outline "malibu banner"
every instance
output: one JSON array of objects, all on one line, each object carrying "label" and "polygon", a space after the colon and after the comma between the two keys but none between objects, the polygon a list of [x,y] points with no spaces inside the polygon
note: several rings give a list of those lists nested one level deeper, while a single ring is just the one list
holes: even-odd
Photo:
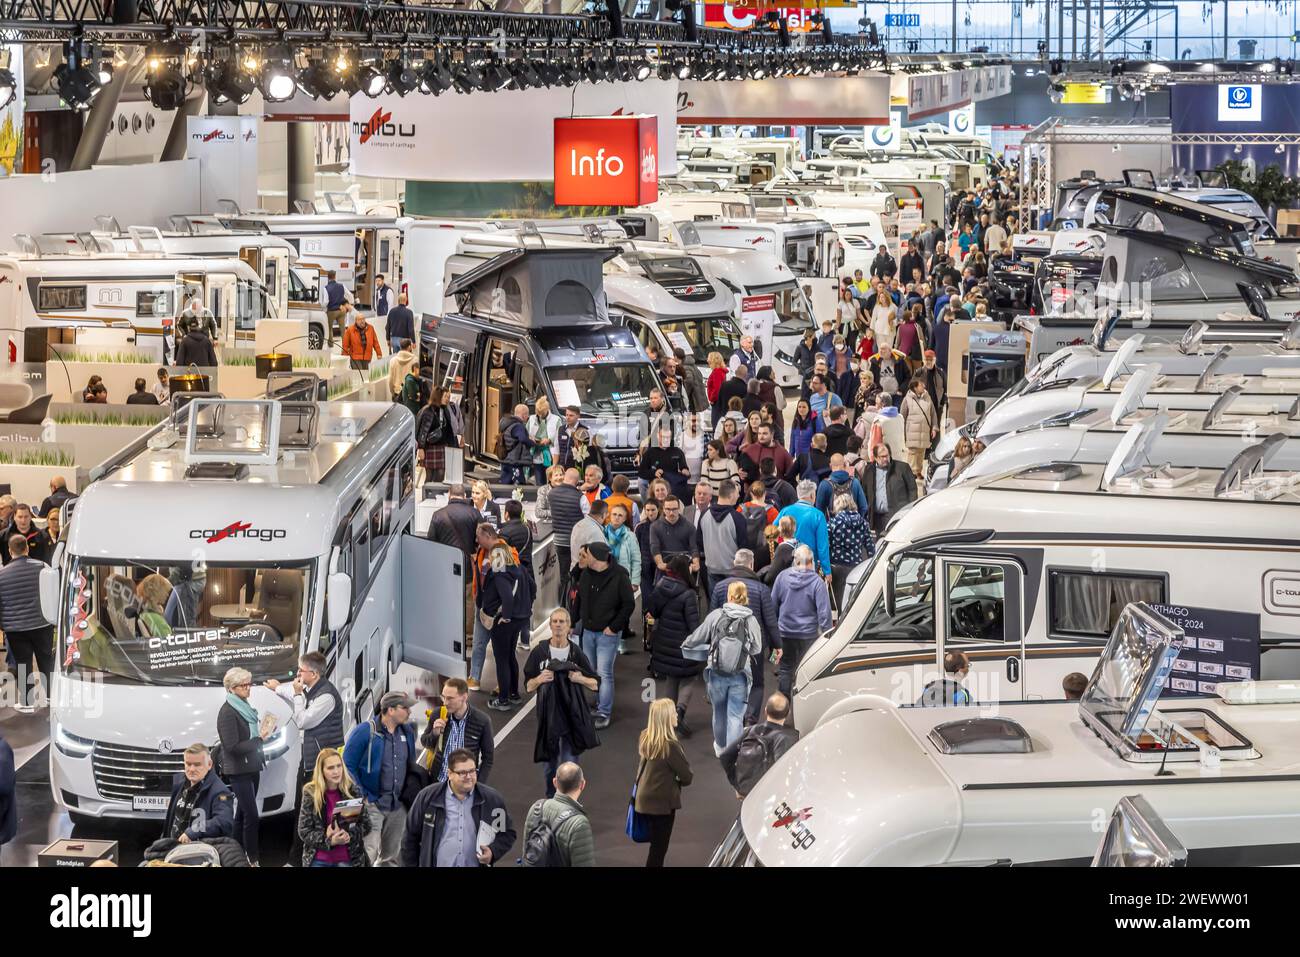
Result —
[{"label": "malibu banner", "polygon": [[677,80],[655,80],[625,83],[605,83],[493,93],[397,96],[388,93],[372,99],[361,95],[351,97],[350,116],[351,172],[356,175],[450,182],[550,182],[554,168],[554,127],[556,118],[627,116],[656,117],[658,175],[676,173],[676,124]]},{"label": "malibu banner", "polygon": [[681,82],[678,94],[677,122],[684,124],[715,124],[754,123],[766,125],[885,125],[889,124],[890,76],[883,74],[863,74],[850,77],[815,76],[756,80],[717,81],[686,80]]},{"label": "malibu banner", "polygon": [[637,206],[655,202],[658,197],[658,162],[657,119],[653,116],[555,118],[554,124],[554,193],[556,206]]}]

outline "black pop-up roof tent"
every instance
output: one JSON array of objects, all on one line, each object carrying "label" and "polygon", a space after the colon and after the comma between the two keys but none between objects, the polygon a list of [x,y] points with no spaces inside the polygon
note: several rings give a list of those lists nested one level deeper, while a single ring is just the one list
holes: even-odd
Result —
[{"label": "black pop-up roof tent", "polygon": [[617,249],[606,247],[553,249],[524,247],[507,250],[481,263],[448,282],[445,294],[455,296],[460,310],[476,317],[493,319],[532,329],[548,329],[609,324],[610,320],[603,285],[602,264],[619,254]]}]

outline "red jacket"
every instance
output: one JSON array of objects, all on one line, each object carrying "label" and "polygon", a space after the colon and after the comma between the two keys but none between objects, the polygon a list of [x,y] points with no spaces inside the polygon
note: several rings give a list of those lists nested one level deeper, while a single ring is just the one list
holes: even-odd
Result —
[{"label": "red jacket", "polygon": [[780,477],[785,476],[794,467],[794,462],[788,451],[782,446],[774,442],[769,448],[757,443],[752,443],[741,447],[740,451],[754,462],[761,472],[761,463],[763,459],[771,458],[775,461],[776,475]]},{"label": "red jacket", "polygon": [[374,357],[382,355],[379,340],[373,324],[366,323],[364,341],[355,323],[348,326],[344,333],[342,340],[342,352],[352,360],[369,361]]},{"label": "red jacket", "polygon": [[710,403],[716,403],[719,391],[727,376],[727,368],[724,366],[712,370],[709,375],[706,386],[707,397]]}]

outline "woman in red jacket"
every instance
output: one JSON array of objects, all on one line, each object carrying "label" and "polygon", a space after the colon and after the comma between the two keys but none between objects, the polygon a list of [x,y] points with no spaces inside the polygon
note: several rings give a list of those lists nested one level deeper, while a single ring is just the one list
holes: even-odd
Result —
[{"label": "woman in red jacket", "polygon": [[720,390],[727,377],[727,370],[722,355],[715,351],[709,353],[707,360],[710,370],[706,383],[706,393],[713,412],[712,424],[716,426],[717,422],[721,417],[721,412],[718,407],[718,398]]}]

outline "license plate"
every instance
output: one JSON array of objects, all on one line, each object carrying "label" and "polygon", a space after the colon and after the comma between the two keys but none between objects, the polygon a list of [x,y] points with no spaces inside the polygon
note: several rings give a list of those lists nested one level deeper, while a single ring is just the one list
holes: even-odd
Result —
[{"label": "license plate", "polygon": [[169,803],[169,797],[164,795],[136,795],[132,797],[132,809],[135,811],[166,811]]}]

